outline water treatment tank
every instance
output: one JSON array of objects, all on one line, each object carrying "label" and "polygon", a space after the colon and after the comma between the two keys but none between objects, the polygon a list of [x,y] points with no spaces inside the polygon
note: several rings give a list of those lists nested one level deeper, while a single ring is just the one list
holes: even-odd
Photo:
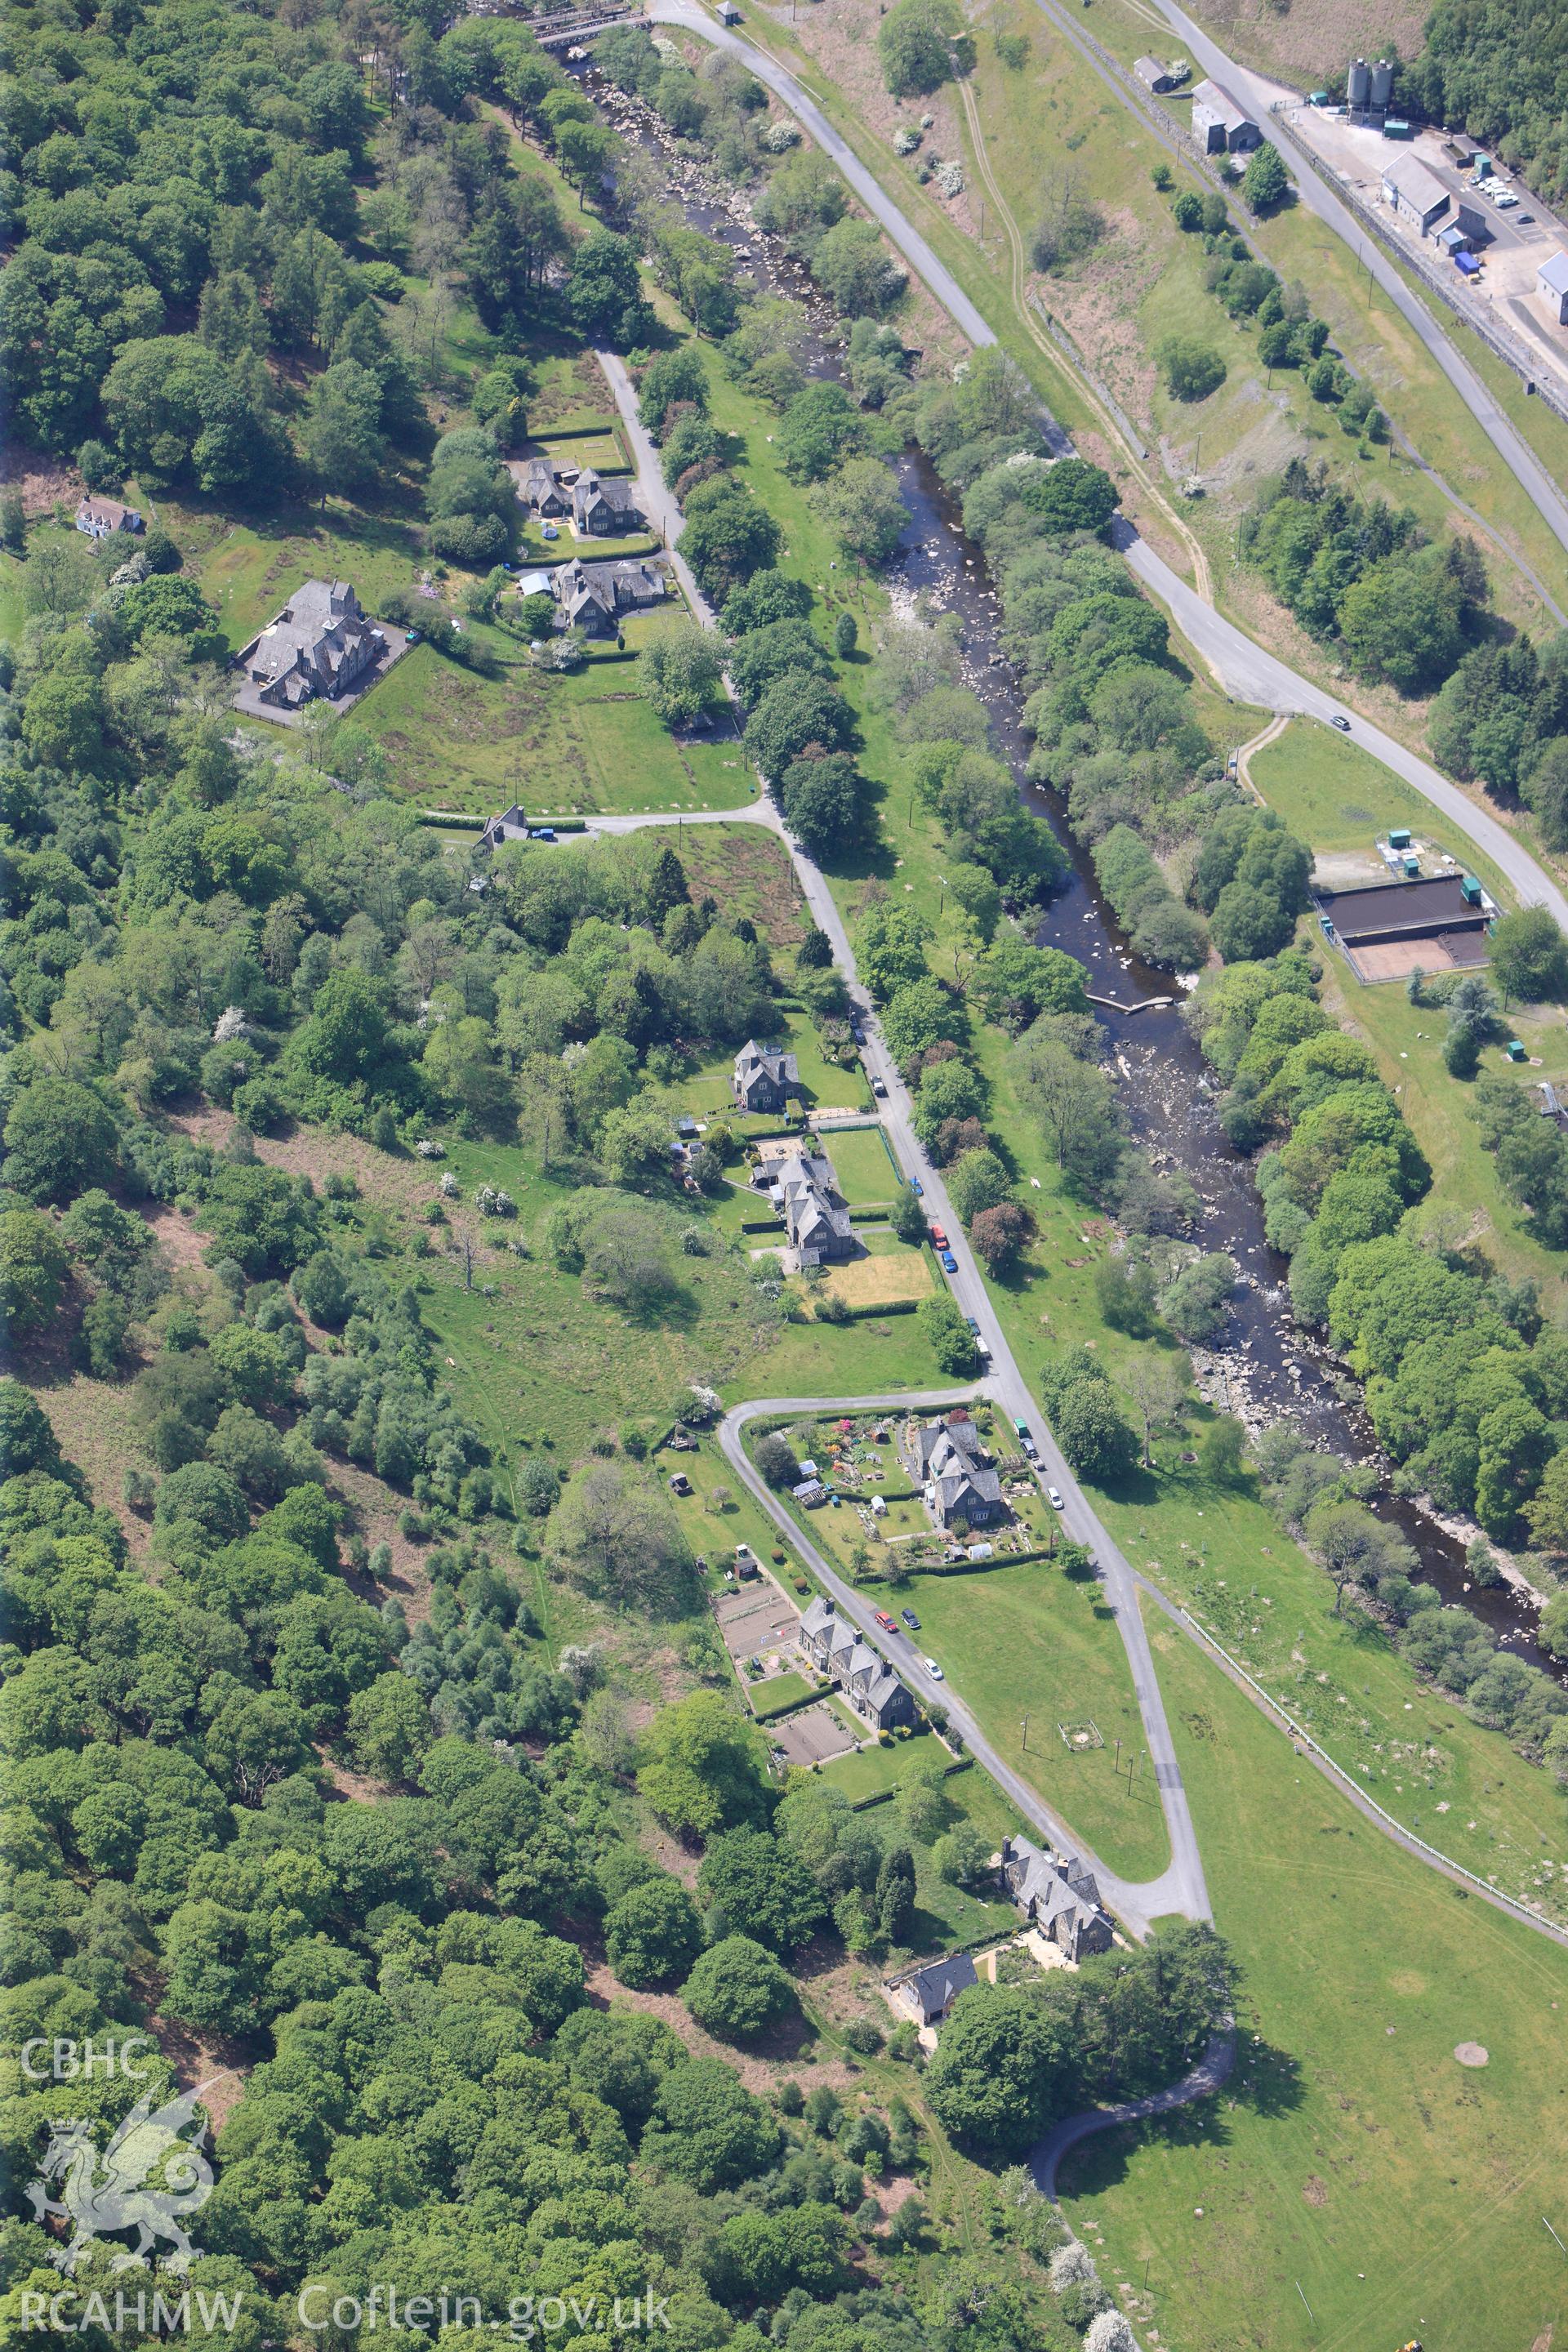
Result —
[{"label": "water treatment tank", "polygon": [[1373,65],[1371,74],[1371,103],[1373,108],[1386,108],[1391,98],[1394,75],[1393,62],[1381,58]]},{"label": "water treatment tank", "polygon": [[1347,101],[1352,109],[1363,108],[1367,104],[1370,91],[1370,73],[1365,58],[1357,58],[1350,65],[1347,81]]}]

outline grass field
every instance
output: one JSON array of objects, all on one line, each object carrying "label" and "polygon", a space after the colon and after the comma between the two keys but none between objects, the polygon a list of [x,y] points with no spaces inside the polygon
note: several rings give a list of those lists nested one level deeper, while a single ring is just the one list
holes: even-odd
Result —
[{"label": "grass field", "polygon": [[891,1202],[898,1178],[880,1128],[844,1129],[823,1137],[823,1148],[834,1163],[840,1191],[851,1210],[884,1205]]},{"label": "grass field", "polygon": [[419,502],[411,495],[376,510],[331,499],[324,510],[302,507],[248,522],[231,521],[167,503],[164,516],[204,593],[215,607],[230,647],[236,651],[278,612],[292,592],[310,578],[345,579],[353,584],[365,610],[374,616],[387,594],[416,585],[422,563]]},{"label": "grass field", "polygon": [[1491,896],[1505,908],[1512,905],[1514,894],[1490,860],[1412,788],[1352,740],[1315,721],[1296,718],[1278,740],[1253,755],[1248,765],[1256,787],[1290,829],[1322,856],[1354,852],[1375,856],[1374,842],[1393,826],[1407,826],[1419,842],[1452,855],[1484,881]]},{"label": "grass field", "polygon": [[[1531,1278],[1541,1284],[1543,1307],[1554,1312],[1568,1297],[1568,1254],[1545,1248],[1534,1238],[1531,1219],[1510,1200],[1498,1179],[1495,1156],[1484,1150],[1472,1111],[1475,1084],[1454,1079],[1441,1058],[1446,1016],[1438,1008],[1415,1008],[1399,984],[1360,987],[1339,958],[1330,956],[1324,1000],[1337,1019],[1373,1047],[1386,1082],[1398,1093],[1402,1109],[1434,1169],[1431,1193],[1415,1213],[1416,1224],[1443,1211],[1471,1210],[1486,1227],[1479,1238],[1487,1255],[1514,1279]],[[1540,1066],[1519,1069],[1520,1079],[1568,1080],[1568,1016],[1562,1008],[1542,1006],[1510,1013],[1502,1023],[1508,1034],[1519,1036]],[[1481,1066],[1497,1070],[1510,1067],[1500,1042],[1484,1050]]]},{"label": "grass field", "polygon": [[1525,1761],[1497,1734],[1471,1721],[1450,1699],[1419,1684],[1386,1633],[1352,1607],[1336,1615],[1330,1580],[1287,1538],[1254,1491],[1217,1488],[1175,1457],[1178,1444],[1168,1437],[1156,1444],[1157,1474],[1141,1477],[1137,1496],[1096,1496],[1101,1516],[1132,1562],[1193,1613],[1382,1805],[1427,1842],[1510,1893],[1568,1920],[1568,1811],[1550,1775]]},{"label": "grass field", "polygon": [[[1221,2352],[1383,2352],[1417,2334],[1431,2352],[1540,2352],[1568,2316],[1568,2266],[1541,2219],[1561,2227],[1568,2111],[1557,2052],[1568,2007],[1568,1954],[1470,1897],[1370,1830],[1181,1636],[1151,1613],[1151,1634],[1199,1835],[1218,1928],[1232,1941],[1242,1971],[1240,2063],[1226,2094],[1202,2113],[1088,2142],[1065,2168],[1061,2183],[1074,2226],[1105,2233],[1104,2276],[1149,2284],[1133,2313],[1163,2344]],[[1453,2052],[1471,2041],[1489,2053],[1484,2070],[1460,2067]]]},{"label": "grass field", "polygon": [[381,682],[356,712],[356,722],[382,740],[393,761],[397,786],[427,804],[479,810],[521,796],[531,817],[660,809],[729,808],[745,803],[755,793],[735,741],[678,743],[643,699],[633,664],[589,664],[572,673],[546,676],[516,660],[500,678],[481,677],[444,659],[429,646],[420,646]]},{"label": "grass field", "polygon": [[[1049,1563],[1037,1561],[968,1576],[914,1577],[910,1596],[922,1622],[919,1643],[942,1667],[999,1751],[1118,1872],[1132,1879],[1156,1875],[1170,1857],[1159,1793],[1146,1764],[1129,1790],[1127,1765],[1142,1745],[1140,1718],[1114,1618],[1095,1581],[1072,1581]],[[1083,1753],[1071,1752],[1058,1734],[1058,1722],[1093,1718],[1105,1748]],[[1118,1739],[1122,1742],[1121,1771],[1116,1763]]]},{"label": "grass field", "polygon": [[930,1297],[935,1286],[930,1260],[925,1251],[910,1249],[889,1234],[873,1233],[863,1237],[869,1255],[829,1270],[822,1287],[856,1309]]}]

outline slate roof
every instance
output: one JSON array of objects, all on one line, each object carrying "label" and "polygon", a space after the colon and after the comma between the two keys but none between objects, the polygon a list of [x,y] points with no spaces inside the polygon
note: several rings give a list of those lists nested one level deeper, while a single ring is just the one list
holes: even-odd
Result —
[{"label": "slate roof", "polygon": [[979,1982],[973,1958],[967,1954],[955,1954],[938,1960],[903,1979],[899,1988],[918,2008],[923,2023],[929,2024],[941,2019],[959,1994]]}]

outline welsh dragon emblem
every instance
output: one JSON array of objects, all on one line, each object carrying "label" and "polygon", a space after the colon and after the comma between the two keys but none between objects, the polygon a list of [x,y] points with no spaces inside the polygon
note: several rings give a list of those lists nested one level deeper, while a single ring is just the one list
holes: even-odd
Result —
[{"label": "welsh dragon emblem", "polygon": [[[215,2180],[205,2149],[207,2125],[205,2119],[191,2139],[182,2137],[210,2083],[205,2084],[153,2109],[153,2092],[145,2094],[120,2124],[100,2157],[89,2120],[57,2119],[38,2179],[26,2190],[37,2220],[62,2219],[70,2222],[75,2234],[50,2257],[68,2276],[96,2240],[132,2229],[138,2232],[135,2247],[120,2252],[110,2268],[116,2273],[141,2261],[160,2239],[174,2248],[160,2266],[182,2274],[197,2255],[183,2222],[206,2201]],[[58,2202],[48,2198],[47,2184],[58,2179],[63,2183]]]}]

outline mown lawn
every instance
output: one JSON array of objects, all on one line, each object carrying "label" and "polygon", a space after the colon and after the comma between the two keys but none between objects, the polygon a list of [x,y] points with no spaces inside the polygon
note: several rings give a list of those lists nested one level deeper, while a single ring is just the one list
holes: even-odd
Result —
[{"label": "mown lawn", "polygon": [[[915,1644],[940,1664],[1000,1753],[1120,1874],[1133,1879],[1157,1875],[1170,1857],[1158,1790],[1146,1762],[1137,1769],[1142,1732],[1121,1637],[1097,1582],[1069,1579],[1047,1560],[962,1575],[913,1577],[906,1593],[922,1622]],[[1092,1720],[1106,1744],[1083,1752],[1068,1748],[1058,1726]],[[1122,1741],[1119,1771],[1116,1741]]]},{"label": "mown lawn", "polygon": [[1097,1491],[1096,1504],[1128,1558],[1197,1618],[1385,1809],[1434,1845],[1507,1891],[1568,1918],[1568,1813],[1549,1775],[1519,1757],[1500,1735],[1472,1722],[1448,1699],[1420,1685],[1387,1635],[1352,1607],[1336,1615],[1330,1580],[1289,1541],[1255,1492],[1218,1488],[1173,1458],[1178,1446],[1167,1437],[1156,1443],[1157,1473],[1140,1478],[1138,1493],[1118,1498]]},{"label": "mown lawn", "polygon": [[[1560,2224],[1568,2115],[1557,2053],[1568,2009],[1568,1954],[1406,1856],[1354,1814],[1223,1677],[1151,1611],[1150,1627],[1220,1931],[1232,1942],[1241,1971],[1240,2065],[1222,2099],[1201,2111],[1087,2142],[1064,2168],[1061,2186],[1074,2226],[1104,2230],[1103,2276],[1149,2284],[1135,2307],[1144,2338],[1220,2352],[1373,2352],[1419,2336],[1432,2352],[1544,2345],[1568,2316],[1568,2266],[1541,2217]],[[1453,2053],[1468,2042],[1488,2052],[1484,2068],[1462,2068]]]},{"label": "mown lawn", "polygon": [[1506,908],[1514,898],[1498,869],[1472,842],[1402,779],[1338,731],[1312,720],[1295,718],[1278,740],[1254,754],[1248,764],[1255,785],[1289,829],[1322,856],[1356,852],[1375,859],[1375,840],[1386,837],[1390,827],[1406,826],[1417,841],[1440,852],[1446,851],[1484,881],[1490,895]]},{"label": "mown lawn", "polygon": [[899,1178],[880,1128],[839,1130],[823,1137],[823,1149],[832,1160],[841,1192],[851,1210],[889,1203]]},{"label": "mown lawn", "polygon": [[418,646],[373,690],[355,712],[356,722],[379,739],[392,758],[397,787],[427,804],[478,811],[520,798],[531,817],[662,809],[729,808],[750,801],[755,791],[734,741],[677,742],[637,691],[635,664],[591,661],[574,673],[546,676],[516,658],[500,677],[481,677]]}]

